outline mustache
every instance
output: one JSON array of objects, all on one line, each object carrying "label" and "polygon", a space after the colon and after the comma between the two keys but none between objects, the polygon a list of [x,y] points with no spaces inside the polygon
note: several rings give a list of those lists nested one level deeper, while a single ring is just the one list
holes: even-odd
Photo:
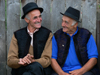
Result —
[{"label": "mustache", "polygon": [[35,24],[42,23],[40,22],[35,22]]},{"label": "mustache", "polygon": [[61,28],[65,28],[70,29],[68,27],[64,27],[64,26]]}]

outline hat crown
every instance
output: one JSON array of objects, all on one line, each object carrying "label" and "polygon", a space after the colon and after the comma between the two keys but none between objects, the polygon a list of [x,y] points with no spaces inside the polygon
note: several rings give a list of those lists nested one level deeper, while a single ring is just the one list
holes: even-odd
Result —
[{"label": "hat crown", "polygon": [[71,14],[79,19],[80,15],[80,11],[71,7],[69,7],[68,10],[66,10],[65,14],[67,12]]},{"label": "hat crown", "polygon": [[23,10],[24,16],[23,14],[22,19],[24,19],[27,13],[28,13],[33,10],[37,9],[42,13],[43,12],[43,8],[37,6],[39,5],[35,4],[37,3],[31,2],[27,4],[22,8]]},{"label": "hat crown", "polygon": [[[38,8],[37,4],[33,2],[27,4],[23,7],[23,11],[24,13],[29,9],[32,7],[34,8]],[[27,10],[26,10],[26,9],[27,9]]]},{"label": "hat crown", "polygon": [[79,21],[80,15],[80,11],[74,8],[70,7],[64,12],[66,13],[62,14],[61,12],[61,14],[69,17],[77,21],[78,23]]}]

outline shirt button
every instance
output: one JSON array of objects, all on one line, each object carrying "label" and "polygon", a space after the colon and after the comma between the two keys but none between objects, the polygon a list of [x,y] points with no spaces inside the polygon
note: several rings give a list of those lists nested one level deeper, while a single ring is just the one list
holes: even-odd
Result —
[{"label": "shirt button", "polygon": [[63,47],[65,46],[63,45],[62,45]]}]

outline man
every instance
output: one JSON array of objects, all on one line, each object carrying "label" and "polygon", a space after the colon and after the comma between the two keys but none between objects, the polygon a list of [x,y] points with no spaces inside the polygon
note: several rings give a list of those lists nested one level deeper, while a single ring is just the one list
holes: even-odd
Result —
[{"label": "man", "polygon": [[60,29],[56,32],[54,34],[52,41],[52,60],[51,65],[53,69],[55,72],[52,73],[52,75],[100,75],[96,65],[97,63],[98,53],[96,45],[92,35],[87,29],[81,28],[78,27],[79,19],[80,15],[80,11],[74,8],[70,7],[65,11],[64,15],[62,12],[61,14],[63,15],[62,20],[62,28]]},{"label": "man", "polygon": [[14,32],[14,34],[12,38],[8,54],[7,64],[12,68],[12,75],[50,75],[51,71],[51,66],[50,68],[51,60],[52,44],[52,35],[51,31],[46,28],[42,27],[41,24],[42,21],[41,14],[43,12],[43,8],[37,6],[37,4],[33,2],[31,2],[27,4],[23,7],[24,16],[23,14],[22,19],[24,19],[27,23],[28,24],[27,27],[20,29]]}]

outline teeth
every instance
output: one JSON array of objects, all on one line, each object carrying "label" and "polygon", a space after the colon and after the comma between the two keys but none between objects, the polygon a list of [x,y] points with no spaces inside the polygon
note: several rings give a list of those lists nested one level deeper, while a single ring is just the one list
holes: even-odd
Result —
[{"label": "teeth", "polygon": [[37,23],[35,24],[39,24],[41,23]]}]

